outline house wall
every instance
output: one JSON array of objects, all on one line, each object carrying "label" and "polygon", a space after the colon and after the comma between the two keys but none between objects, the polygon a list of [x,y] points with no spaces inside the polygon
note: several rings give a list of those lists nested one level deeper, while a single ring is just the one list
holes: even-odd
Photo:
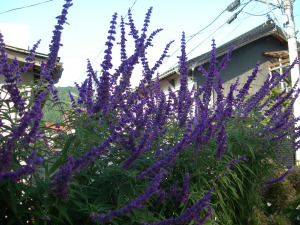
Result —
[{"label": "house wall", "polygon": [[[272,63],[272,58],[269,58],[263,55],[263,53],[269,51],[274,51],[285,50],[288,48],[282,45],[282,43],[272,36],[268,36],[255,41],[251,43],[237,49],[232,52],[231,59],[227,64],[226,68],[221,71],[221,77],[224,83],[224,94],[227,94],[229,90],[231,84],[234,84],[238,76],[239,78],[239,84],[238,88],[241,88],[248,78],[252,73],[253,69],[257,63],[260,63],[260,71],[258,72],[256,80],[253,81],[249,94],[253,94],[257,92],[265,81],[267,76],[269,72],[268,65]],[[201,86],[204,82],[204,77],[202,76],[202,72],[195,69],[194,75],[196,79],[197,84]],[[208,64],[204,64],[203,66],[206,70],[208,68]],[[218,58],[219,63],[224,56]]]},{"label": "house wall", "polygon": [[[171,87],[173,91],[178,91],[180,88],[180,78],[181,78],[179,74],[175,74],[163,80],[161,80],[160,85],[161,90],[165,93],[167,94],[168,93],[168,89],[169,85]],[[193,79],[190,75],[188,78],[188,85],[189,89],[191,89],[195,83],[193,80]],[[174,80],[174,87],[172,84],[172,80]]]},{"label": "house wall", "polygon": [[[176,90],[178,89],[179,91],[180,83],[180,75],[178,74],[176,74],[172,76],[167,78],[167,79],[162,80],[160,84],[160,87],[163,92],[166,93],[168,92],[168,87],[171,86],[172,90]],[[175,79],[174,82],[175,80],[174,84],[175,82],[175,87],[172,86],[170,82],[172,80]]]},{"label": "house wall", "polygon": [[[22,81],[17,83],[21,92],[25,93],[26,91],[28,98],[32,94],[31,91],[30,87],[27,85],[32,84],[33,84],[34,80],[34,73],[32,70],[28,70],[27,72],[21,75],[21,77]],[[4,100],[10,97],[7,93],[6,90],[2,89],[2,85],[6,83],[5,80],[5,76],[2,74],[0,74],[0,99]],[[14,120],[17,120],[19,117],[18,113],[12,112],[10,114],[10,118]],[[6,112],[8,109],[7,105],[5,104],[1,104],[0,107],[2,113]],[[11,122],[2,118],[2,121],[4,125],[9,126],[11,125]],[[5,132],[4,133],[2,129],[0,129],[0,133],[5,136],[9,134],[10,133]],[[10,107],[13,107],[13,103],[9,103]],[[19,66],[22,66],[22,62],[19,62]],[[0,115],[1,117],[3,116],[1,115]]]},{"label": "house wall", "polygon": [[[26,84],[32,84],[34,79],[34,76],[33,71],[27,71],[26,73],[21,75],[21,77],[22,81],[18,83],[21,85]],[[4,83],[5,79],[5,78],[1,73],[0,78],[0,86],[2,86],[5,82]]]}]

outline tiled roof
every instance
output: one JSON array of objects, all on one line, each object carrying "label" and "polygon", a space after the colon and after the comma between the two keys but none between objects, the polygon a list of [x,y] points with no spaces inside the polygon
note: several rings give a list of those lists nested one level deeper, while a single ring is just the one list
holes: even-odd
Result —
[{"label": "tiled roof", "polygon": [[[275,36],[276,38],[283,42],[286,42],[286,39],[283,33],[280,28],[276,26],[276,24],[271,20],[269,20],[264,23],[249,31],[226,43],[222,45],[216,49],[216,56],[219,57],[227,53],[229,49],[234,45],[236,50],[237,49],[252,42],[261,38],[264,37],[271,35]],[[205,63],[209,59],[211,52],[209,51],[188,61],[188,67],[191,69],[195,67]],[[177,66],[163,73],[160,77],[161,80],[170,76],[178,71],[178,67]]]}]

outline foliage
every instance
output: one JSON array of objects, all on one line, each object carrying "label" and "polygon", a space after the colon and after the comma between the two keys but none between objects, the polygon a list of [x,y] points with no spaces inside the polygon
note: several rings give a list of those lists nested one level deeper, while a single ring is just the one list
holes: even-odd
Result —
[{"label": "foliage", "polygon": [[[59,123],[63,122],[64,118],[63,111],[62,113],[61,109],[58,104],[51,101],[47,101],[43,108],[43,112],[44,116],[43,117],[43,121],[53,123]],[[57,95],[61,103],[64,104],[64,110],[68,110],[72,108],[71,102],[69,96],[69,90],[74,96],[78,96],[78,91],[76,87],[72,87],[70,86],[68,87],[54,87],[57,91]]]},{"label": "foliage", "polygon": [[[237,90],[238,80],[232,84],[228,93],[223,93],[220,72],[225,66],[234,48],[219,63],[216,58],[216,46],[213,40],[209,70],[199,67],[206,79],[202,87],[188,89],[188,70],[185,49],[185,34],[182,35],[181,53],[179,57],[180,89],[175,93],[170,87],[166,94],[159,89],[159,79],[154,77],[157,69],[162,63],[171,44],[170,42],[154,65],[150,67],[147,57],[147,49],[152,47],[151,41],[161,28],[147,35],[152,8],[148,9],[141,32],[136,29],[130,10],[128,14],[128,24],[121,18],[120,28],[121,64],[113,69],[112,52],[115,40],[117,15],[113,15],[106,44],[105,56],[101,66],[101,76],[97,77],[89,61],[87,65],[87,78],[81,85],[77,84],[78,99],[70,93],[71,109],[58,98],[51,75],[60,45],[61,33],[72,0],[66,0],[51,42],[49,57],[41,66],[41,80],[35,89],[36,97],[31,99],[20,93],[18,86],[20,75],[31,66],[37,45],[32,49],[24,67],[20,68],[16,60],[9,62],[5,53],[5,45],[1,35],[0,45],[1,71],[6,83],[1,88],[1,114],[0,187],[1,223],[8,224],[109,224],[246,224],[251,213],[263,216],[264,203],[259,190],[264,186],[269,187],[282,180],[290,173],[290,169],[275,173],[283,167],[277,162],[282,160],[274,146],[280,146],[281,141],[299,137],[299,129],[292,133],[297,119],[293,117],[292,108],[299,91],[294,88],[287,92],[281,92],[266,101],[279,82],[288,76],[289,70],[279,76],[269,76],[256,94],[248,97],[248,91],[259,70],[259,65],[255,66],[252,74],[241,89]],[[43,116],[42,107],[45,102],[52,101],[67,118],[54,128],[45,128],[42,122]],[[130,86],[130,79],[135,67],[140,62],[143,68],[141,81],[135,89]],[[132,38],[136,49],[130,56],[126,50],[126,42]],[[216,91],[217,101],[211,106],[211,92]],[[18,113],[17,119],[12,119],[12,113]],[[299,142],[292,146],[297,150]],[[58,145],[62,151],[55,151]],[[124,32],[129,28],[129,33]]]},{"label": "foliage", "polygon": [[[299,189],[297,190],[299,179],[299,167],[295,167],[286,177],[283,181],[273,184],[270,186],[263,189],[261,193],[261,196],[265,205],[265,212],[257,210],[253,213],[255,219],[255,223],[260,224],[281,225],[292,224],[290,225],[298,224],[300,220],[300,213],[299,206],[300,202],[299,195],[300,194]],[[277,171],[278,175],[282,173],[282,171]]]}]

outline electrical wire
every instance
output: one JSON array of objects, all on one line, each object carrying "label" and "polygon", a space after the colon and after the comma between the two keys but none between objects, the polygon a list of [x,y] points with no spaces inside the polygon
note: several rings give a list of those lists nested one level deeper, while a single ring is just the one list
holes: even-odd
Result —
[{"label": "electrical wire", "polygon": [[[220,26],[213,32],[207,37],[202,41],[195,47],[189,52],[185,55],[187,56],[195,50],[206,41],[214,34],[218,31],[225,25],[228,23],[226,22]],[[172,65],[167,71],[168,71],[175,67],[178,63],[176,63]]]},{"label": "electrical wire", "polygon": [[[223,27],[228,22],[226,22],[219,27],[212,33],[189,52],[185,55],[188,55],[198,48],[201,45],[209,38]],[[227,9],[226,9],[218,15],[216,19],[215,19],[209,24],[204,28],[197,32],[195,36],[199,34],[200,34],[200,32],[207,28],[209,26],[219,18]],[[249,1],[241,5],[244,5],[241,10],[240,10],[235,14],[237,15],[253,0],[249,0]],[[171,58],[175,53],[181,49],[180,46],[176,51],[169,56],[163,63],[163,64]],[[170,67],[167,71],[171,70],[173,68],[178,64],[176,62],[174,65]],[[193,35],[187,42],[186,40],[186,44],[194,37]]]},{"label": "electrical wire", "polygon": [[264,16],[270,13],[271,12],[269,9],[269,11],[263,14],[254,14],[247,12],[242,12],[244,13],[251,16]]},{"label": "electrical wire", "polygon": [[26,6],[12,9],[2,12],[0,14],[4,14],[9,12],[22,9],[31,7],[39,5],[53,1],[54,0],[49,0],[47,1],[46,1],[38,3],[31,5]]},{"label": "electrical wire", "polygon": [[226,22],[219,27],[212,33],[206,38],[202,41],[195,47],[185,55],[188,55],[194,51],[196,49],[207,40],[209,39],[207,38],[209,38],[218,31],[225,25],[228,23]]},{"label": "electrical wire", "polygon": [[[225,43],[228,38],[229,37],[233,34],[232,33],[244,23],[246,19],[250,18],[251,17],[249,16],[254,15],[256,14],[247,13],[245,14],[249,15],[245,17],[241,19],[239,24],[224,38],[223,38],[222,42]],[[255,4],[250,10],[251,13],[258,5],[259,4]],[[244,13],[246,12],[241,11]],[[250,15],[248,14],[252,14]],[[222,46],[222,43],[221,44]]]},{"label": "electrical wire", "polygon": [[[225,12],[226,12],[227,9],[226,9],[220,13],[215,19],[203,28],[202,28],[196,33],[192,35],[191,36],[186,42],[186,44],[190,41],[195,37],[201,33],[202,33],[202,31],[209,27],[211,25]],[[174,51],[167,59],[165,59],[161,66],[165,63],[175,54],[182,48],[180,47]]]},{"label": "electrical wire", "polygon": [[[226,9],[220,13],[213,21],[193,35],[192,36],[189,40],[186,41],[186,44],[192,39],[199,34],[204,30],[215,22],[223,13],[227,11],[227,9]],[[194,51],[197,48],[202,44],[215,33],[225,25],[227,23],[225,23],[218,28],[210,35],[196,46],[195,48],[190,51],[187,55]],[[180,47],[174,51],[162,64],[162,65],[168,61],[174,54],[178,52],[181,48]],[[249,0],[248,2],[242,4],[243,6],[241,10],[236,13],[237,15],[253,0]],[[169,70],[173,68],[176,64],[176,63],[169,69]]]},{"label": "electrical wire", "polygon": [[[271,12],[273,16],[274,20],[274,21],[278,22],[276,24],[282,31],[282,32],[286,39],[288,39],[286,32],[284,30],[280,24],[274,12],[274,9],[272,9],[270,4],[268,0],[267,2],[267,6],[268,4],[269,9]],[[278,6],[277,7],[277,8],[281,6],[280,5]]]}]

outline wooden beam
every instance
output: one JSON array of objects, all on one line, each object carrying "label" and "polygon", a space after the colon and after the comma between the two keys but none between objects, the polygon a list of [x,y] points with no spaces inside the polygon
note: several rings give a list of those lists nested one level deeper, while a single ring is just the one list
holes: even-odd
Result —
[{"label": "wooden beam", "polygon": [[287,63],[289,62],[289,59],[284,59],[286,60],[282,60],[272,64],[268,65],[269,68],[276,66],[280,64]]}]

